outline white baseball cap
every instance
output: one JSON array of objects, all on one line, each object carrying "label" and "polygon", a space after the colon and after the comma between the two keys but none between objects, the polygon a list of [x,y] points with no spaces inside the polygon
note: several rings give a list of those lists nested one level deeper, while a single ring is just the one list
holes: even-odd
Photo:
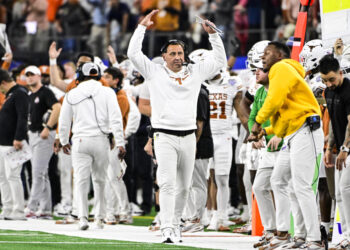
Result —
[{"label": "white baseball cap", "polygon": [[26,67],[25,72],[25,76],[27,73],[31,73],[35,75],[41,75],[41,72],[39,68],[33,65]]},{"label": "white baseball cap", "polygon": [[101,73],[100,72],[99,66],[94,63],[90,62],[86,62],[88,63],[84,63],[82,67],[82,72],[84,76],[97,76]]}]

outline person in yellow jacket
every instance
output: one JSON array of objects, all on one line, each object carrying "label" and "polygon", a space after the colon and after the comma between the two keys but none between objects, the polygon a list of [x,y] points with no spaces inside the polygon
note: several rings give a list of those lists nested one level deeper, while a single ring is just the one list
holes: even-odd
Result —
[{"label": "person in yellow jacket", "polygon": [[[276,200],[276,209],[291,209],[281,202],[278,195],[285,195],[290,180],[291,188],[289,194],[295,227],[295,240],[293,244],[299,244],[305,241],[304,249],[323,249],[321,239],[317,208],[316,196],[311,186],[318,182],[318,175],[314,179],[315,169],[319,167],[318,157],[322,152],[324,136],[321,127],[320,117],[321,113],[318,103],[304,79],[305,71],[299,62],[289,59],[290,52],[287,46],[278,42],[270,42],[266,48],[262,57],[264,70],[269,73],[269,90],[264,103],[257,115],[248,140],[257,141],[264,135],[272,133],[285,139],[271,178],[272,187]],[[273,246],[289,244],[289,237],[287,233],[284,235],[280,235],[270,242]],[[271,126],[263,129],[261,125],[270,118]],[[286,221],[290,218],[282,218]]]}]

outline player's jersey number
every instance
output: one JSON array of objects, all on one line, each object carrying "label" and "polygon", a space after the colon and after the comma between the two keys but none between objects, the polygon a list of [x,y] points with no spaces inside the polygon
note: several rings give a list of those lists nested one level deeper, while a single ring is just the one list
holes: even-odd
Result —
[{"label": "player's jersey number", "polygon": [[213,119],[226,119],[227,117],[225,113],[226,109],[225,108],[226,103],[225,101],[221,101],[218,105],[216,101],[211,101],[210,104],[210,118]]}]

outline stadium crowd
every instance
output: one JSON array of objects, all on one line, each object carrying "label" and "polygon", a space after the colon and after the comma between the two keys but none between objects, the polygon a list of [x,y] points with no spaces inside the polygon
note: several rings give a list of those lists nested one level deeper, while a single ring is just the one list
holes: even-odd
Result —
[{"label": "stadium crowd", "polygon": [[[324,249],[331,235],[336,200],[339,209],[344,239],[332,249],[350,249],[350,196],[349,192],[350,110],[349,96],[350,47],[339,38],[332,48],[326,48],[320,39],[308,39],[299,56],[300,63],[291,59],[288,39],[295,27],[296,1],[283,1],[282,9],[287,22],[277,30],[275,41],[253,39],[251,46],[241,29],[246,30],[253,1],[132,1],[132,5],[117,1],[35,1],[14,1],[10,27],[24,21],[28,26],[34,20],[36,32],[27,34],[22,47],[34,51],[46,51],[46,65],[24,64],[10,70],[13,54],[6,33],[1,34],[2,60],[0,75],[0,170],[1,220],[52,219],[54,215],[64,217],[55,223],[77,223],[80,230],[88,230],[90,219],[94,221],[94,227],[102,229],[104,224],[133,224],[133,216],[149,214],[154,206],[157,215],[150,226],[151,231],[161,230],[163,243],[182,242],[181,233],[208,230],[232,232],[231,225],[243,225],[234,229],[235,233],[252,233],[252,191],[257,202],[265,235],[253,246],[260,249],[290,248],[311,249]],[[206,40],[191,52],[186,42],[178,39],[158,39],[155,46],[160,56],[152,58],[142,46],[143,39],[147,36],[151,27],[158,32],[170,32],[190,29],[193,41]],[[235,72],[231,70],[238,50],[247,54],[246,69]],[[234,29],[240,44],[227,54],[228,35]],[[207,20],[201,25],[193,21],[196,14],[206,18],[209,11],[215,18],[216,24]],[[46,39],[53,29],[63,38],[62,43]],[[89,35],[86,45],[77,46],[74,36]],[[60,63],[63,52],[77,54],[73,60]],[[112,29],[111,20],[117,20],[120,26],[118,36]],[[290,233],[290,213],[294,217],[294,238]],[[312,20],[314,27],[318,26],[316,5]],[[230,9],[227,21],[220,11]],[[115,45],[112,40],[117,38],[125,41]],[[225,32],[221,38],[216,27]],[[115,50],[128,52],[116,55]],[[92,8],[90,12],[85,9],[84,4]],[[187,24],[181,23],[187,14]],[[108,59],[107,66],[101,59]],[[231,21],[232,9],[235,14]],[[78,47],[85,51],[76,51]]]}]

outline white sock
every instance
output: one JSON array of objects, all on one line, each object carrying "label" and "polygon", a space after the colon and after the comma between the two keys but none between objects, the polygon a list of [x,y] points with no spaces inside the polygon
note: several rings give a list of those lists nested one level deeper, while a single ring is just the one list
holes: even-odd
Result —
[{"label": "white sock", "polygon": [[321,226],[322,225],[325,227],[327,234],[330,232],[330,227],[331,223],[329,222],[321,222]]}]

